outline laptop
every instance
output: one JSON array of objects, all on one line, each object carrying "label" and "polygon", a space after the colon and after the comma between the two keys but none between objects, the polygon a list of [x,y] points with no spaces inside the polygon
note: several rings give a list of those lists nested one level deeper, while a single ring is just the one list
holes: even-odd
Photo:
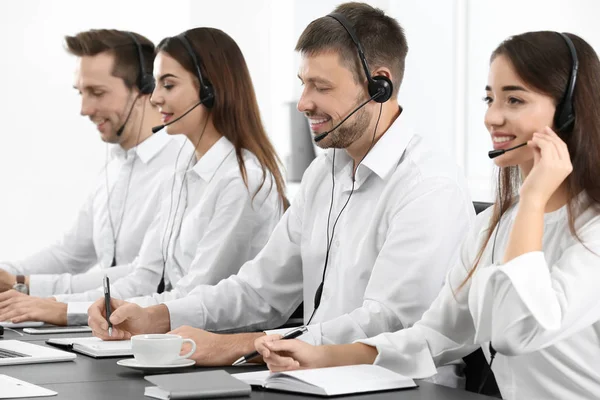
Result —
[{"label": "laptop", "polygon": [[7,328],[15,329],[22,328],[36,327],[40,327],[45,324],[43,323],[45,322],[35,321],[30,321],[19,323],[13,323],[9,321],[3,321],[5,322],[0,322],[0,326]]},{"label": "laptop", "polygon": [[55,362],[70,361],[76,358],[76,354],[71,353],[49,347],[38,345],[32,343],[15,340],[0,340],[0,366],[8,365],[29,364]]}]

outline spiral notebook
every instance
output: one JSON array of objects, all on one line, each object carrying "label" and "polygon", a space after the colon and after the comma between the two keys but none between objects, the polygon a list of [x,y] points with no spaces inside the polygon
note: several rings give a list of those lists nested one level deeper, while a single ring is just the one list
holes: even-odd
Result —
[{"label": "spiral notebook", "polygon": [[46,343],[53,346],[73,351],[96,358],[117,357],[121,357],[132,356],[131,340],[108,341],[104,341],[96,337],[78,338],[53,338],[46,340]]},{"label": "spiral notebook", "polygon": [[332,396],[381,391],[414,388],[418,387],[412,379],[376,365],[353,365],[348,366],[312,369],[272,373],[265,371],[233,374],[232,376],[248,384],[265,388],[291,392],[311,394],[321,396]]}]

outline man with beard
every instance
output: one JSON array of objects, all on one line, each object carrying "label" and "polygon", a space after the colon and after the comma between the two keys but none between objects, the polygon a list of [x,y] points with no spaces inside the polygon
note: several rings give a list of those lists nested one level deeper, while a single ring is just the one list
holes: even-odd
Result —
[{"label": "man with beard", "polygon": [[[303,32],[295,49],[303,56],[298,76],[305,87],[297,108],[306,115],[319,146],[329,150],[313,162],[304,175],[300,190],[264,248],[255,259],[245,264],[237,274],[213,286],[197,286],[187,297],[147,308],[113,299],[112,340],[142,333],[172,332],[193,339],[198,347],[193,357],[200,365],[226,365],[254,349],[254,340],[265,333],[218,334],[214,332],[253,331],[277,327],[284,323],[300,303],[304,302],[304,321],[309,331],[300,338],[315,344],[344,343],[411,326],[421,317],[441,289],[449,261],[457,257],[460,245],[475,215],[463,177],[452,161],[428,148],[420,137],[408,131],[404,125],[404,113],[396,101],[403,75],[407,45],[399,22],[367,4],[347,3],[338,7],[333,15],[316,19]],[[89,308],[89,323],[97,336],[109,340],[103,302],[99,301]],[[362,44],[370,70],[361,64],[350,32],[352,28]]]},{"label": "man with beard", "polygon": [[[103,275],[107,274],[113,282],[131,272],[136,257],[160,207],[164,189],[168,187],[183,142],[162,133],[153,136],[151,128],[161,123],[161,116],[156,107],[149,102],[154,86],[152,75],[155,45],[144,36],[131,32],[102,29],[86,31],[65,38],[67,52],[77,57],[74,87],[81,96],[80,114],[90,119],[96,127],[101,140],[107,143],[106,165],[97,178],[92,191],[80,209],[72,225],[59,241],[21,260],[0,262],[0,323],[9,311],[15,312],[14,321],[20,323],[25,315],[30,320],[42,319],[55,324],[66,324],[67,304],[39,297],[83,292],[101,285]],[[59,319],[47,319],[48,314],[64,316]],[[87,307],[81,310],[73,310],[73,314],[88,312]]]}]

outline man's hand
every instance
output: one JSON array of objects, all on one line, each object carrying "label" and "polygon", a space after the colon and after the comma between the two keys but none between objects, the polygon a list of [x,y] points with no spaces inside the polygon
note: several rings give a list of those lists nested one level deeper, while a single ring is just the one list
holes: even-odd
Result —
[{"label": "man's hand", "polygon": [[108,322],[106,321],[105,302],[103,297],[91,305],[88,310],[88,324],[92,329],[94,335],[104,340],[117,340],[130,339],[133,335],[152,333],[165,333],[168,329],[170,323],[168,309],[164,304],[147,308],[142,308],[136,304],[117,299],[111,298],[111,313],[110,320],[113,326],[112,332],[112,336],[108,336]]},{"label": "man's hand", "polygon": [[16,276],[2,269],[0,269],[0,292],[4,292],[12,289],[13,287],[16,283]]},{"label": "man's hand", "polygon": [[41,321],[56,325],[67,325],[67,304],[55,301],[54,299],[44,299],[26,295],[13,290],[0,293],[0,321],[10,321],[14,323],[18,323],[28,321]]},{"label": "man's hand", "polygon": [[[265,333],[221,334],[211,333],[201,329],[194,328],[187,326],[183,326],[168,333],[192,339],[196,344],[196,350],[190,358],[196,362],[196,365],[207,366],[230,366],[236,360],[243,355],[254,351],[254,341]],[[182,350],[181,354],[186,354],[190,349],[190,344],[185,344]]]}]

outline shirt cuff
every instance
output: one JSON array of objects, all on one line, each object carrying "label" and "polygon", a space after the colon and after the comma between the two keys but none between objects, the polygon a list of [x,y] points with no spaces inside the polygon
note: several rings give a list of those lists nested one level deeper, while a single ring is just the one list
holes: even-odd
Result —
[{"label": "shirt cuff", "polygon": [[194,315],[194,319],[193,324],[190,320],[189,313],[191,308],[187,304],[188,298],[183,298],[161,303],[166,305],[169,311],[170,319],[170,329],[173,330],[179,327],[186,325],[190,325],[195,327],[202,328],[205,326],[204,321],[204,315]]},{"label": "shirt cuff", "polygon": [[[414,379],[421,379],[430,377],[436,374],[437,370],[429,349],[425,341],[412,342],[409,340],[404,340],[404,345],[400,347],[394,346],[391,339],[387,335],[399,335],[404,332],[400,331],[395,333],[385,333],[372,338],[358,340],[354,343],[361,343],[377,348],[378,354],[374,363],[378,365]],[[393,342],[398,342],[399,337],[395,337]]]},{"label": "shirt cuff", "polygon": [[49,297],[55,294],[54,280],[52,275],[29,275],[29,293],[31,296],[42,297]]},{"label": "shirt cuff", "polygon": [[511,285],[517,295],[541,327],[547,330],[559,329],[560,323],[560,310],[556,310],[549,305],[556,304],[550,274],[543,252],[538,251],[527,253],[517,257],[503,265],[484,268],[474,275],[469,297],[469,308],[474,311],[473,315],[476,328],[476,343],[491,340],[492,311],[495,293],[499,292],[502,285]]},{"label": "shirt cuff", "polygon": [[88,311],[89,307],[94,303],[92,302],[70,302],[67,306],[67,325],[88,325]]}]

